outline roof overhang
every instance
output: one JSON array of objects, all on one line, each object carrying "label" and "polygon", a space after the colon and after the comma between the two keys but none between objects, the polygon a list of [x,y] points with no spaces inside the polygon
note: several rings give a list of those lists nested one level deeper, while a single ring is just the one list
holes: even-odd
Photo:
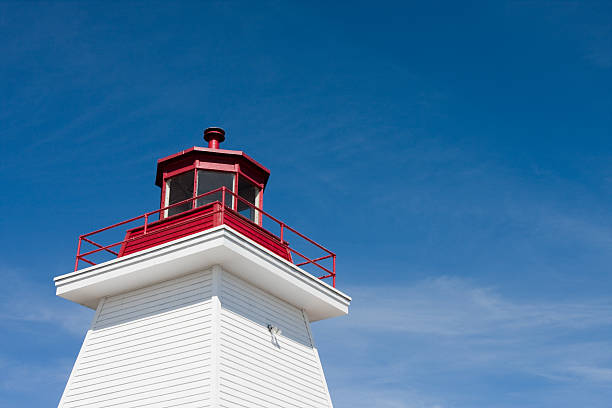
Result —
[{"label": "roof overhang", "polygon": [[225,225],[217,227],[179,239],[142,251],[54,278],[57,295],[95,310],[101,298],[126,292],[192,273],[205,270],[215,265],[219,265],[225,270],[305,311],[311,322],[347,314],[351,298],[343,293],[291,263],[272,253],[258,244]]}]

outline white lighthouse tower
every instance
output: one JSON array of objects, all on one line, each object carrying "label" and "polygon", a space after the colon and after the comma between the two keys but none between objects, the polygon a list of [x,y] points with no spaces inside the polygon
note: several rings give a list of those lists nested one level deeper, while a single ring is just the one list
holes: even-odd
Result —
[{"label": "white lighthouse tower", "polygon": [[242,152],[220,149],[218,144],[226,138],[221,128],[208,128],[204,137],[209,143],[207,148],[193,147],[158,161],[156,184],[161,187],[161,204],[159,209],[79,237],[75,271],[55,278],[57,295],[96,310],[59,404],[63,408],[94,407],[332,407],[320,360],[310,330],[310,322],[347,314],[351,298],[335,288],[335,254],[263,210],[263,193],[270,173],[267,169]]}]

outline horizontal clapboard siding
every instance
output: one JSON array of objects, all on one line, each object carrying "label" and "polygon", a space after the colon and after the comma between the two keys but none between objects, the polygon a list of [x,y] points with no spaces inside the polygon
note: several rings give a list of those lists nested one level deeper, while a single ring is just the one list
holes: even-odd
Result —
[{"label": "horizontal clapboard siding", "polygon": [[108,298],[104,302],[86,339],[63,397],[61,406],[66,408],[89,407],[210,407],[210,393],[213,376],[210,357],[212,324],[212,275],[210,271],[205,271]]},{"label": "horizontal clapboard siding", "polygon": [[[322,374],[320,363],[313,346],[304,316],[299,309],[247,283],[227,272],[222,272],[219,293],[221,302],[219,360],[219,402],[222,407],[289,407],[307,408],[330,407],[329,398]],[[281,328],[283,332],[275,340],[267,329],[268,323]]]}]

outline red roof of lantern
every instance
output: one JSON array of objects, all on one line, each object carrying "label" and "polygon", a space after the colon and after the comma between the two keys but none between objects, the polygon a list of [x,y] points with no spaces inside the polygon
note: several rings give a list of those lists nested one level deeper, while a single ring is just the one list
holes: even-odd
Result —
[{"label": "red roof of lantern", "polygon": [[213,170],[228,171],[241,171],[253,179],[259,184],[266,185],[271,172],[265,167],[246,154],[242,151],[208,148],[194,146],[190,148],[158,160],[157,165],[157,171],[155,184],[161,187],[164,173],[171,173],[175,171],[194,164],[199,168],[205,168]]}]

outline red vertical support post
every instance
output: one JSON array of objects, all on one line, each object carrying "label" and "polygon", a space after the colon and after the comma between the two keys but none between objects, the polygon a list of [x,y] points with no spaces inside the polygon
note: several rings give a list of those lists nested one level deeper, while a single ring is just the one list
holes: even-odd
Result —
[{"label": "red vertical support post", "polygon": [[[160,208],[162,208],[166,206],[166,186],[168,182],[165,177],[165,173],[164,172],[164,177],[162,178],[161,197],[160,204]],[[166,210],[159,212],[159,219],[160,221],[163,217],[164,219],[165,212]]]},{"label": "red vertical support post", "polygon": [[263,206],[263,188],[264,190],[263,184],[259,186],[258,203],[259,212],[258,215],[258,224],[263,227],[263,212],[262,214]]},{"label": "red vertical support post", "polygon": [[[198,195],[197,192],[197,161],[194,170],[194,176],[193,189],[193,193],[192,198],[194,198]],[[191,208],[193,209],[197,207],[197,200],[193,199],[192,202]]]},{"label": "red vertical support post", "polygon": [[280,223],[280,239],[282,245],[284,242],[284,224],[282,223]]},{"label": "red vertical support post", "polygon": [[333,286],[335,289],[336,283],[336,255],[334,254],[332,258],[333,260],[333,270],[332,268],[333,274]]},{"label": "red vertical support post", "polygon": [[224,186],[222,186],[222,202],[220,218],[220,223],[221,225],[224,224],[224,216],[226,204],[226,187]]},{"label": "red vertical support post", "polygon": [[78,246],[77,249],[77,253],[75,261],[75,267],[74,271],[77,271],[78,269],[79,259],[80,255],[80,251],[82,240],[82,236],[79,236]]},{"label": "red vertical support post", "polygon": [[[239,172],[239,167],[237,164],[237,170],[235,174],[235,177],[233,189],[233,192],[237,197],[239,193],[238,188],[239,180],[238,182]],[[236,197],[231,197],[233,198],[233,202],[232,209],[237,212],[238,205],[238,201]]]},{"label": "red vertical support post", "polygon": [[145,223],[144,221],[143,235],[145,235],[147,234],[148,218],[148,213],[146,213],[144,217]]}]

